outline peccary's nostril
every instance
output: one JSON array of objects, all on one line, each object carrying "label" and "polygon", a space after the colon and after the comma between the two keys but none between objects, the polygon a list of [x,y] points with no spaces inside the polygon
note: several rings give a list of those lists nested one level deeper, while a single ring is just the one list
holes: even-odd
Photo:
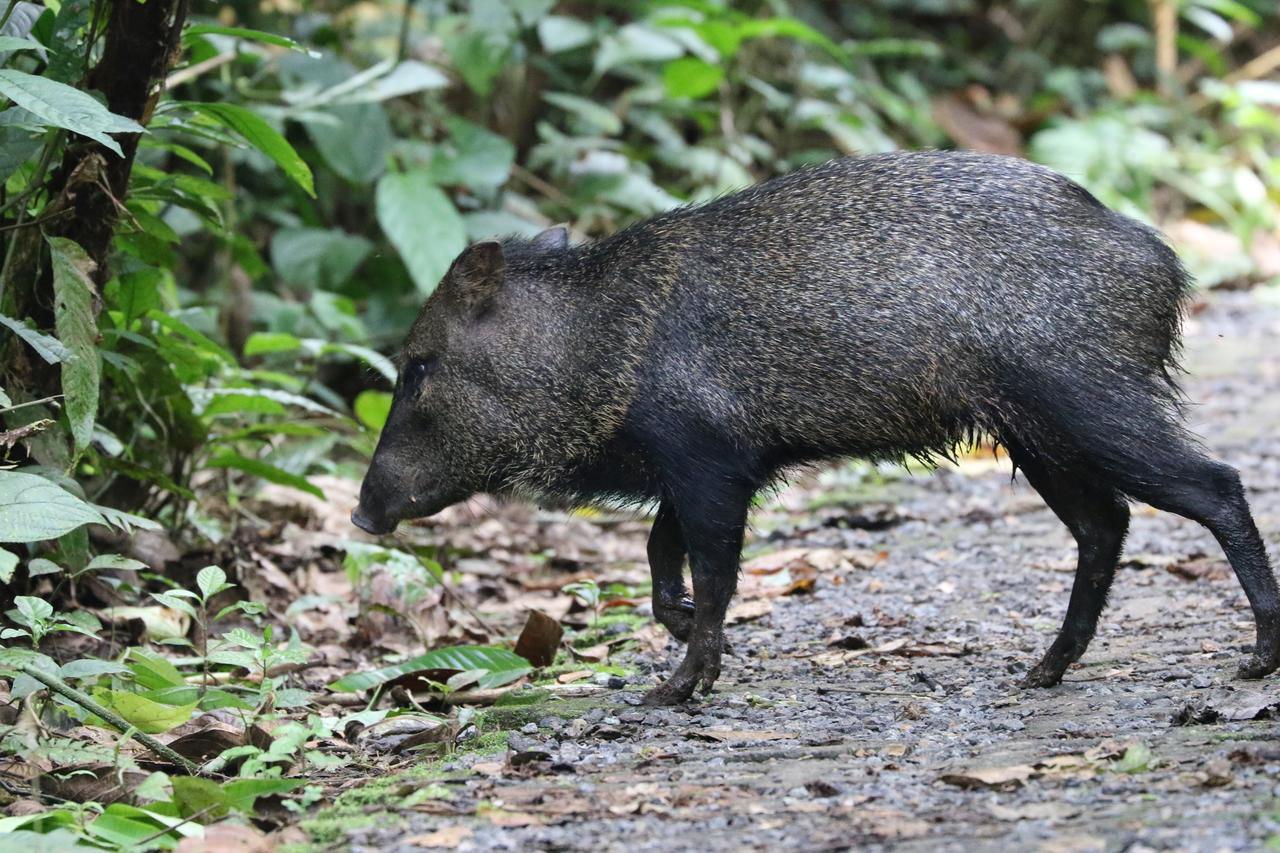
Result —
[{"label": "peccary's nostril", "polygon": [[395,524],[388,525],[385,521],[381,523],[376,521],[365,512],[362,506],[358,506],[351,512],[351,521],[358,528],[373,535],[381,535],[392,532],[395,528]]}]

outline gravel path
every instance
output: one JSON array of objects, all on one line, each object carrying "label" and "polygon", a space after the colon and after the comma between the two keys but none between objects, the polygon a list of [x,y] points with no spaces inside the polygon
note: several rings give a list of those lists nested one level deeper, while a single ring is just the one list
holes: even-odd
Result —
[{"label": "gravel path", "polygon": [[[1049,645],[1065,609],[1074,567],[1073,540],[1031,490],[996,460],[970,459],[931,475],[891,475],[881,484],[851,470],[830,472],[790,488],[757,517],[750,551],[765,574],[748,573],[746,583],[764,587],[781,579],[803,593],[817,565],[810,594],[746,596],[728,633],[734,650],[713,695],[674,710],[637,707],[642,690],[679,661],[679,646],[621,657],[636,674],[584,711],[570,702],[545,702],[536,720],[513,733],[509,755],[460,755],[438,778],[405,781],[396,818],[349,834],[357,849],[558,849],[598,851],[889,848],[904,850],[1244,850],[1280,843],[1280,677],[1248,683],[1232,679],[1254,633],[1245,598],[1208,533],[1190,522],[1136,506],[1126,557],[1097,638],[1084,658],[1055,689],[1023,691],[1016,681]],[[1280,543],[1280,295],[1275,290],[1215,295],[1188,325],[1192,421],[1215,453],[1241,469],[1274,563]]]}]

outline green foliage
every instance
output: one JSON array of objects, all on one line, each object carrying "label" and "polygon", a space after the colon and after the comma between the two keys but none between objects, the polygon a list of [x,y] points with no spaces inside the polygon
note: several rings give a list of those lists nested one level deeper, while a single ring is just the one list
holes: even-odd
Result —
[{"label": "green foliage", "polygon": [[349,675],[328,685],[331,690],[349,692],[367,690],[403,676],[434,670],[455,670],[459,672],[479,672],[478,685],[483,688],[495,687],[510,683],[531,672],[533,667],[524,659],[505,649],[477,646],[462,646],[436,650],[400,663],[369,672]]}]

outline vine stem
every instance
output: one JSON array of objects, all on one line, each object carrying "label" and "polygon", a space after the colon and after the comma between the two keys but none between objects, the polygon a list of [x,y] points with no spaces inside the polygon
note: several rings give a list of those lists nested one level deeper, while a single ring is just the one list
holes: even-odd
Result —
[{"label": "vine stem", "polygon": [[144,746],[159,756],[181,768],[189,775],[196,776],[204,775],[196,765],[149,735],[139,731],[118,715],[100,704],[84,693],[72,687],[57,677],[30,666],[22,666],[21,672],[40,682],[53,691],[102,719],[127,736],[135,738]]}]

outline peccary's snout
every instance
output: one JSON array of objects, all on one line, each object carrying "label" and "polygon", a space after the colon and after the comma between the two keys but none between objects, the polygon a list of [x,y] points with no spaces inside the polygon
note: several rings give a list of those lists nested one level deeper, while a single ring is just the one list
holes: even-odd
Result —
[{"label": "peccary's snout", "polygon": [[393,484],[387,481],[376,454],[361,485],[358,506],[351,512],[351,521],[355,526],[368,533],[375,535],[381,535],[393,532],[396,528],[400,519],[393,510],[391,498],[395,493]]}]

